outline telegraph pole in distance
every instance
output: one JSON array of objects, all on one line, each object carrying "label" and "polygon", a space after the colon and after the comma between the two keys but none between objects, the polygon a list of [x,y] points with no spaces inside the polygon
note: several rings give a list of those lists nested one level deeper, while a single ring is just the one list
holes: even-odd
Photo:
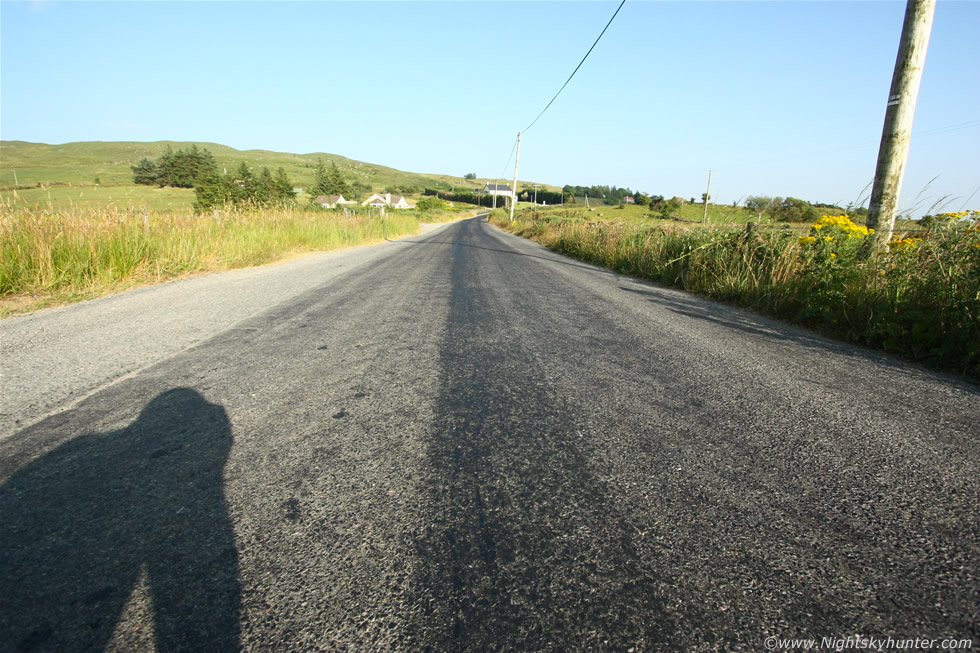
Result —
[{"label": "telegraph pole in distance", "polygon": [[706,223],[707,217],[707,208],[708,200],[710,196],[710,189],[711,175],[713,171],[709,169],[708,172],[708,179],[706,192],[704,198],[704,213],[702,223]]},{"label": "telegraph pole in distance", "polygon": [[888,100],[866,226],[875,230],[870,243],[875,249],[883,249],[891,239],[893,233],[897,207],[907,159],[915,107],[935,9],[935,0],[908,0],[900,42]]},{"label": "telegraph pole in distance", "polygon": [[517,200],[517,187],[518,169],[520,152],[521,132],[518,132],[517,140],[515,164],[514,183],[512,191],[513,195],[512,198],[510,216],[510,221],[514,223],[514,212]]}]

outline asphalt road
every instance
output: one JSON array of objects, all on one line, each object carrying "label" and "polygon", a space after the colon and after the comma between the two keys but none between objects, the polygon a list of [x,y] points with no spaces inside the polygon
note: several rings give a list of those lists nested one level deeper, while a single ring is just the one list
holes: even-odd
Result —
[{"label": "asphalt road", "polygon": [[[980,639],[980,392],[972,385],[755,316],[568,260],[470,219],[424,235],[248,274],[252,303],[243,307],[241,276],[212,275],[204,286],[172,285],[0,324],[8,432],[0,441],[0,651],[203,650],[768,650],[777,639],[866,637]],[[33,362],[45,370],[54,352],[71,350],[84,315],[92,371],[66,369],[62,385],[21,377]],[[169,316],[163,345],[129,360],[155,318],[149,307]],[[8,346],[25,320],[58,321],[32,346]],[[182,288],[195,308],[173,309]]]}]

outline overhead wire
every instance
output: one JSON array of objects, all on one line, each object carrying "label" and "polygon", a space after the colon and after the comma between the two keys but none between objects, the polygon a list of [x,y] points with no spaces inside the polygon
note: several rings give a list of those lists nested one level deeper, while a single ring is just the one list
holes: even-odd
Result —
[{"label": "overhead wire", "polygon": [[503,167],[500,175],[495,178],[495,187],[501,178],[502,180],[510,164],[511,159],[514,155],[517,145],[517,141],[515,137],[514,144],[508,157],[507,161]]},{"label": "overhead wire", "polygon": [[919,132],[913,132],[912,136],[920,136],[957,131],[964,129],[980,126],[980,119],[967,122],[935,128]]},{"label": "overhead wire", "polygon": [[[570,82],[589,56],[603,36],[624,5],[627,0],[622,0],[613,14],[592,45],[566,80],[547,104],[535,118],[521,133],[525,133],[534,126],[555,101]],[[958,124],[945,126],[920,132],[914,135],[922,136],[942,133],[975,127],[980,123],[980,121],[969,121]],[[874,146],[870,143],[866,145],[852,145],[822,152],[815,152],[796,156],[809,156],[817,154],[858,149]],[[498,180],[504,176],[517,146],[516,140],[508,159]],[[766,160],[756,162],[756,164],[766,162]]]},{"label": "overhead wire", "polygon": [[498,176],[498,179],[502,178],[506,172],[510,164],[510,162],[515,152],[517,144],[516,137],[514,143],[514,144],[506,162],[502,170],[502,174]]},{"label": "overhead wire", "polygon": [[[539,120],[550,107],[569,83],[584,63],[607,30],[627,0],[622,0],[614,13],[589,49],[561,87],[542,110],[528,126],[522,132],[526,132]],[[499,177],[496,179],[498,180],[504,177],[516,150],[519,137],[513,144],[511,151]]]},{"label": "overhead wire", "polygon": [[588,51],[559,90],[538,115],[522,132],[526,132],[534,125],[554,102],[571,80],[591,53],[611,24],[627,0],[622,0],[618,7]]}]

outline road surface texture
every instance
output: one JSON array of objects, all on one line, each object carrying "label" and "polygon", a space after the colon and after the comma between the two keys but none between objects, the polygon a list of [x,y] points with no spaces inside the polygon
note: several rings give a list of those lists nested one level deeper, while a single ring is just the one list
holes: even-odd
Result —
[{"label": "road surface texture", "polygon": [[[556,255],[474,219],[401,240],[253,271],[206,277],[2,322],[6,438],[0,439],[0,651],[147,650],[528,650],[765,650],[779,639],[874,637],[980,640],[980,392],[970,384],[723,306],[633,280]],[[37,341],[25,337],[23,324],[34,325]]]}]

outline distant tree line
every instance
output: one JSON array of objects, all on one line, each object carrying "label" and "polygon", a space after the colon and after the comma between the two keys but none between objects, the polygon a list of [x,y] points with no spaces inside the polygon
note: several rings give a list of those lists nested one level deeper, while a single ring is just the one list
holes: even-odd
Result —
[{"label": "distant tree line", "polygon": [[[563,191],[565,198],[565,203],[571,203],[584,202],[586,195],[590,202],[603,200],[608,204],[624,204],[626,196],[633,197],[636,204],[646,205],[650,202],[648,196],[638,191],[634,191],[627,187],[619,188],[615,186],[595,185],[589,187],[565,185]],[[539,200],[542,195],[539,190]]]},{"label": "distant tree line", "polygon": [[194,206],[199,211],[205,211],[229,205],[241,208],[264,208],[290,205],[295,201],[292,181],[287,176],[284,168],[279,167],[274,176],[266,166],[256,175],[244,160],[233,174],[219,174],[216,166],[198,179],[194,187],[197,200]]},{"label": "distant tree line", "polygon": [[[596,203],[604,201],[610,204],[624,204],[626,196],[632,196],[635,204],[646,205],[650,204],[650,197],[643,193],[626,188],[618,188],[614,186],[593,186],[587,187],[566,185],[562,191],[553,191],[540,188],[536,190],[536,199],[539,204],[545,203],[549,205],[584,203],[586,194],[591,202]],[[425,195],[437,196],[444,200],[469,203],[484,206],[493,206],[493,195],[485,193],[466,191],[451,192],[430,188],[424,190]],[[531,188],[522,188],[519,194],[520,201],[535,201],[535,190]],[[501,204],[502,200],[498,198],[496,203]]]},{"label": "distant tree line", "polygon": [[218,168],[216,158],[206,149],[199,149],[195,144],[188,150],[178,149],[175,153],[170,146],[155,162],[146,156],[135,166],[131,166],[134,176],[134,183],[141,185],[156,185],[163,187],[194,188],[197,180],[210,173],[217,173]]},{"label": "distant tree line", "polygon": [[[801,199],[790,197],[748,196],[743,205],[748,209],[756,213],[759,219],[766,215],[775,220],[783,222],[813,223],[817,221],[826,210],[843,211],[839,206],[821,203],[811,203]],[[847,210],[853,216],[867,216],[867,209],[858,207]]]},{"label": "distant tree line", "polygon": [[[485,193],[476,193],[469,191],[461,191],[451,192],[438,189],[426,188],[423,192],[423,196],[433,196],[446,201],[466,203],[489,207],[493,205],[493,196]],[[503,206],[503,200],[498,197],[497,202],[498,206]]]},{"label": "distant tree line", "polygon": [[550,191],[540,188],[536,190],[532,188],[528,189],[526,188],[520,192],[520,197],[522,201],[534,201],[536,196],[537,203],[546,203],[549,205],[561,204],[563,197],[562,193],[558,191]]},{"label": "distant tree line", "polygon": [[268,207],[285,205],[294,201],[293,184],[282,167],[278,168],[274,176],[266,166],[257,174],[243,161],[232,175],[219,173],[217,159],[207,150],[193,145],[187,150],[179,149],[175,151],[170,147],[155,161],[145,156],[136,166],[132,166],[135,184],[156,185],[163,187],[194,188],[196,197],[195,208],[200,212],[228,205],[239,207]]}]

